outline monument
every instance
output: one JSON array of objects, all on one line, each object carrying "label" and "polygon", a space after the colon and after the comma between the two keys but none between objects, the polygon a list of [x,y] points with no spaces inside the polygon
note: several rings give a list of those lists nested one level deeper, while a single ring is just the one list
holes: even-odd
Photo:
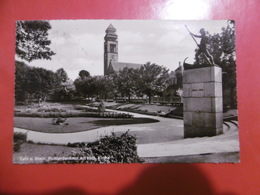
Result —
[{"label": "monument", "polygon": [[[222,83],[222,69],[214,64],[212,59],[207,54],[205,46],[205,33],[201,30],[202,44],[197,44],[199,48],[199,53],[196,53],[196,58],[198,58],[198,54],[202,54],[207,58],[208,57],[206,64],[199,64],[194,65],[190,65],[184,64],[183,83],[183,94],[184,134],[184,138],[194,137],[213,136],[223,133],[223,106]],[[194,34],[190,32],[193,37]]]},{"label": "monument", "polygon": [[223,133],[223,108],[222,85],[222,68],[215,66],[210,66],[208,67],[204,67],[184,70],[183,81],[183,97],[184,109],[183,107],[184,115],[184,138],[191,137],[214,136]]}]

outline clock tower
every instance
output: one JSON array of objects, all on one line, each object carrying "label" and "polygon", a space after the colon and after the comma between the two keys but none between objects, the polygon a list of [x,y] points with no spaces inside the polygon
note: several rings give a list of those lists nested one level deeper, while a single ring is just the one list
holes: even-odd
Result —
[{"label": "clock tower", "polygon": [[108,68],[110,63],[114,62],[118,62],[118,37],[116,33],[116,29],[111,23],[106,30],[106,34],[104,38],[104,75],[107,75],[108,73]]}]

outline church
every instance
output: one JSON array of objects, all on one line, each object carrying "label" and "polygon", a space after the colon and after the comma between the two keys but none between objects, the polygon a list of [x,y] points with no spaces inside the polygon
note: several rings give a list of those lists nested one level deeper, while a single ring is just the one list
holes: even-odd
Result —
[{"label": "church", "polygon": [[125,67],[129,68],[133,68],[135,69],[140,68],[143,64],[130,63],[122,62],[118,62],[118,36],[116,33],[116,29],[111,23],[106,30],[106,34],[104,38],[104,75],[108,75],[121,70],[125,68]]}]

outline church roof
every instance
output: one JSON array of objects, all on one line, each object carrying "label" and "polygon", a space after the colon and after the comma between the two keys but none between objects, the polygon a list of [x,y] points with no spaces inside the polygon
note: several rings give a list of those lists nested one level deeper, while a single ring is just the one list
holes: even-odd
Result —
[{"label": "church roof", "polygon": [[125,67],[130,68],[136,69],[141,67],[143,64],[132,63],[120,62],[111,62],[111,64],[113,68],[114,71],[117,72],[125,68]]}]

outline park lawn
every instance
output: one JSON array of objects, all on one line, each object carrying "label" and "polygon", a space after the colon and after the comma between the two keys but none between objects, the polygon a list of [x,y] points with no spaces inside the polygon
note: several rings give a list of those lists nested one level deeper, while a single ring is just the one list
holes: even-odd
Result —
[{"label": "park lawn", "polygon": [[141,124],[146,123],[152,123],[159,122],[158,120],[147,118],[97,118],[87,117],[71,118],[67,118],[66,122],[64,123],[68,123],[68,125],[62,124],[64,125],[53,125],[52,122],[52,118],[47,118],[25,117],[14,117],[14,126],[20,128],[30,130],[47,133],[71,133],[91,130],[106,126],[117,125]]}]

